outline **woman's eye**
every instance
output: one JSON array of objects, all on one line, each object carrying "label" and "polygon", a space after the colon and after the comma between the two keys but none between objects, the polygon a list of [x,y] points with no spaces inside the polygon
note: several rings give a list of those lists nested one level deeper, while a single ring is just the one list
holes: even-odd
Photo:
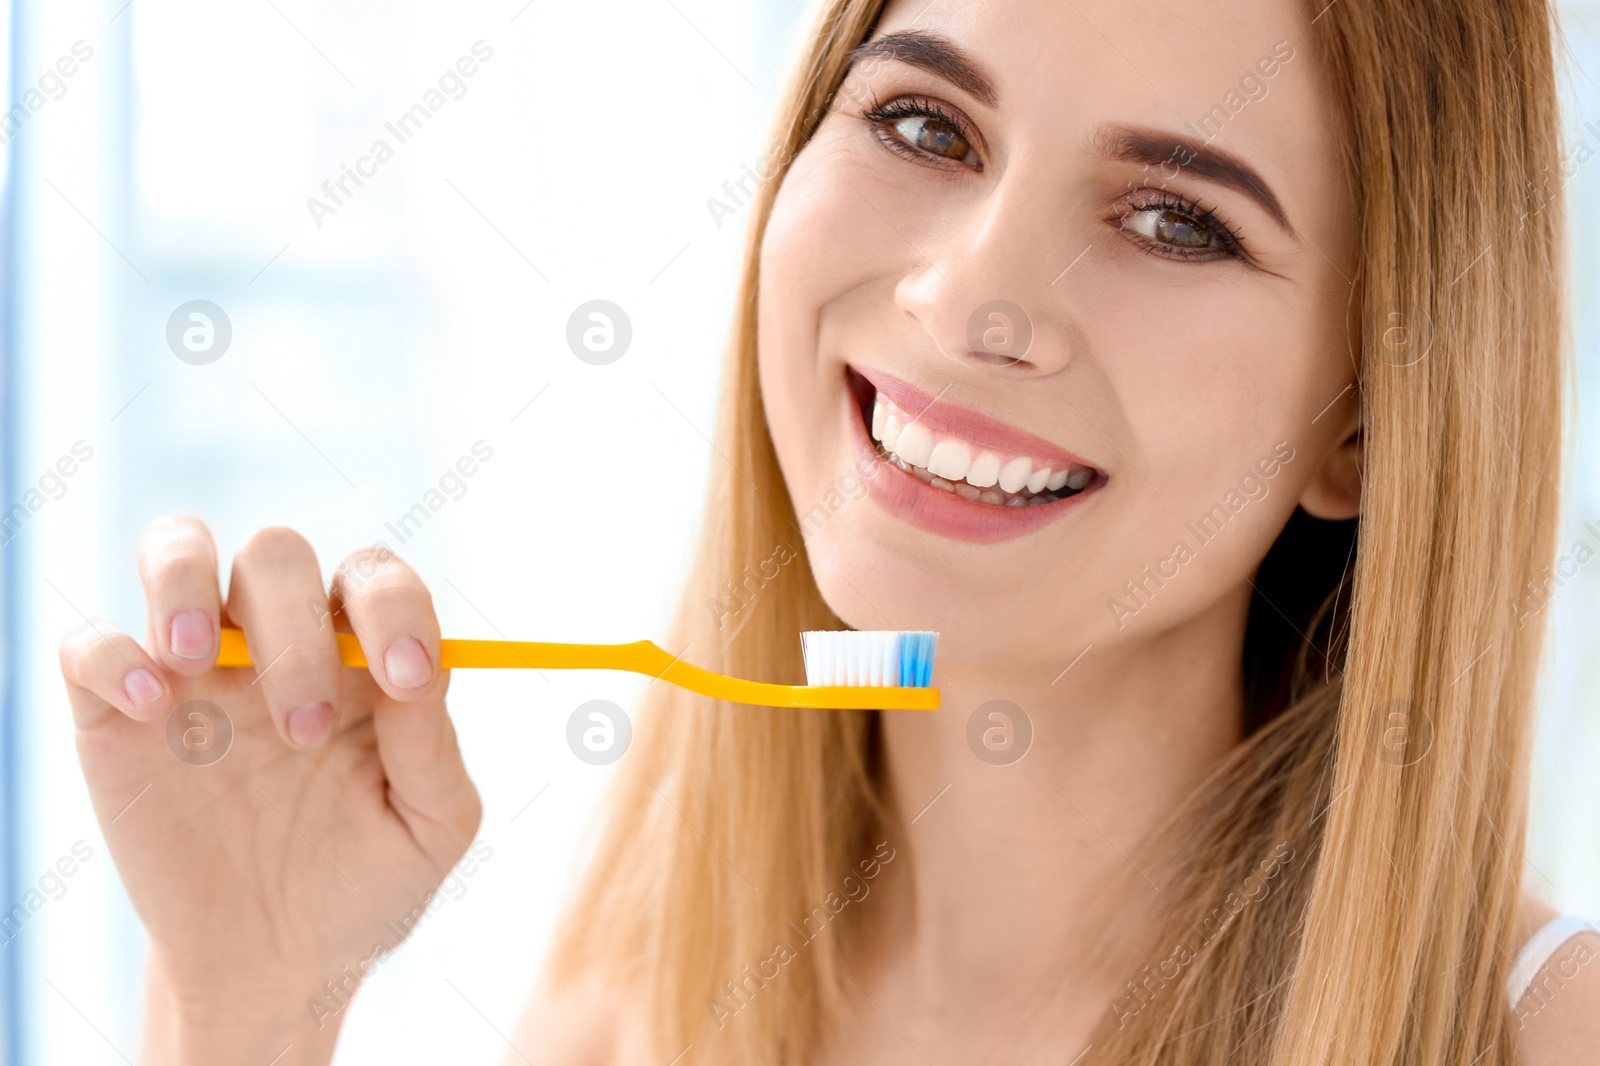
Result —
[{"label": "woman's eye", "polygon": [[1136,245],[1153,254],[1185,262],[1202,262],[1229,258],[1250,262],[1233,227],[1209,210],[1174,196],[1164,195],[1154,202],[1146,201],[1146,206],[1125,205],[1117,221]]},{"label": "woman's eye", "polygon": [[1124,220],[1125,227],[1155,242],[1182,249],[1205,249],[1219,246],[1216,232],[1207,224],[1172,208],[1149,208],[1131,212]]},{"label": "woman's eye", "polygon": [[958,162],[967,159],[971,151],[971,145],[959,129],[944,120],[930,116],[906,116],[890,121],[887,125],[900,140],[922,151]]}]

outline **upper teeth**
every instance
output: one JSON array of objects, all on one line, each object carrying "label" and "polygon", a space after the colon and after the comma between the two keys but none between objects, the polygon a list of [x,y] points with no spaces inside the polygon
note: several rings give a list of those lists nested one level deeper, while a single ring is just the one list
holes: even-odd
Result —
[{"label": "upper teeth", "polygon": [[1065,487],[1081,489],[1095,477],[1093,469],[1075,464],[1035,460],[1027,456],[1007,456],[981,448],[954,435],[936,435],[879,393],[875,396],[871,421],[871,435],[892,455],[933,475],[932,482],[962,482],[976,490],[995,488],[1006,494],[1054,492]]}]

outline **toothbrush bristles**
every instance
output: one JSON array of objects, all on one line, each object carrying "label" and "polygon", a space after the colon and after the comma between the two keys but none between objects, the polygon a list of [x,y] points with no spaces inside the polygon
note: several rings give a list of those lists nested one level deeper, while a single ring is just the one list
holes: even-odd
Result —
[{"label": "toothbrush bristles", "polygon": [[929,631],[806,631],[801,634],[808,686],[901,687],[931,687],[938,633]]}]

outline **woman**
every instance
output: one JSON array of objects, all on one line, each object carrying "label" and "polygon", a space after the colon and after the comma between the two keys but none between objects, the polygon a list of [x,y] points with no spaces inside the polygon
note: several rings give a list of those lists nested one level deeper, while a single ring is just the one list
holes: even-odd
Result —
[{"label": "woman", "polygon": [[[511,1062],[854,1063],[1579,1063],[1600,1033],[1600,983],[1582,965],[1600,942],[1521,891],[1528,754],[1543,617],[1527,598],[1555,554],[1565,361],[1551,12],[1538,1],[1244,0],[1214,5],[830,0],[808,40],[755,192],[751,241],[727,372],[713,489],[672,646],[730,675],[799,679],[798,631],[837,626],[940,630],[940,713],[770,713],[655,688]],[[346,1003],[384,922],[428,894],[468,848],[481,814],[445,712],[436,618],[420,578],[385,551],[357,552],[335,574],[326,617],[315,555],[292,531],[264,529],[238,553],[224,602],[210,535],[196,518],[153,525],[140,558],[152,620],[148,643],[90,628],[62,647],[85,770],[116,864],[152,937],[147,1061],[327,1062]],[[215,774],[177,774],[162,735],[173,709],[196,697],[226,706],[240,733]],[[210,669],[223,623],[244,627],[262,674]],[[358,633],[372,670],[340,671],[333,629]]]}]

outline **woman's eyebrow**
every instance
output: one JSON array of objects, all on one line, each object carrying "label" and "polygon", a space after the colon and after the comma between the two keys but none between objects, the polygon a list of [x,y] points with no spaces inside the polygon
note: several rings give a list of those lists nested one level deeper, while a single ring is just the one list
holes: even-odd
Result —
[{"label": "woman's eyebrow", "polygon": [[1156,169],[1161,178],[1169,180],[1184,171],[1197,178],[1231,188],[1253,199],[1284,229],[1297,233],[1270,187],[1258,173],[1242,160],[1232,154],[1174,134],[1152,129],[1110,125],[1100,127],[1095,137],[1096,148],[1108,159],[1139,164]]},{"label": "woman's eyebrow", "polygon": [[[1145,128],[1112,125],[1101,127],[1094,140],[1101,153],[1109,159],[1157,168],[1167,180],[1186,170],[1194,177],[1229,187],[1255,200],[1283,229],[1296,232],[1275,194],[1257,171],[1233,154],[1166,132]],[[908,64],[944,79],[993,109],[1000,101],[991,79],[959,46],[946,37],[928,31],[914,30],[890,33],[861,44],[851,54],[850,67],[875,58],[890,59]]]},{"label": "woman's eyebrow", "polygon": [[946,80],[990,108],[996,107],[999,99],[991,80],[978,64],[950,39],[930,31],[912,30],[889,33],[858,46],[851,54],[850,66],[875,58],[893,59],[918,68]]}]

